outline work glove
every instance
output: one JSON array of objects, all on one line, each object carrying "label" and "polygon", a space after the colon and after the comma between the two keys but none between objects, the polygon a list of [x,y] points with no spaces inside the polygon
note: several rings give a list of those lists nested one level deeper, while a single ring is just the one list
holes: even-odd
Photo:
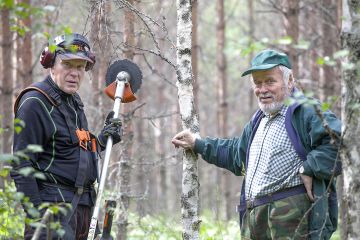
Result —
[{"label": "work glove", "polygon": [[106,147],[108,136],[112,136],[113,142],[114,145],[121,141],[122,131],[122,123],[120,119],[118,118],[113,118],[114,114],[114,111],[111,111],[107,116],[105,121],[104,126],[98,137],[99,144],[103,147]]}]

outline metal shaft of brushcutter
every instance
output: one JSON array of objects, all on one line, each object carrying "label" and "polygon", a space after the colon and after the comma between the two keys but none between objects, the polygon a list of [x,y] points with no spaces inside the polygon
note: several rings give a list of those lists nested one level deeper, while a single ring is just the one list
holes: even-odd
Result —
[{"label": "metal shaft of brushcutter", "polygon": [[[103,165],[97,195],[96,202],[90,224],[87,240],[93,240],[95,235],[96,228],[98,220],[99,211],[102,197],[105,183],[106,180],[109,161],[113,144],[113,140],[110,135],[107,140],[104,162]],[[127,72],[123,71],[117,74],[116,83],[115,101],[113,109],[114,113],[114,118],[117,118],[119,116],[120,106],[123,97],[125,86],[128,82],[129,84],[130,76]]]}]

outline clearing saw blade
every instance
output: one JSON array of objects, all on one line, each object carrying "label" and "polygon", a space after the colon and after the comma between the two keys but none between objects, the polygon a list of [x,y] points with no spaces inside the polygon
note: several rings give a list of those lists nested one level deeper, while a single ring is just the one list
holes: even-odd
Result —
[{"label": "clearing saw blade", "polygon": [[131,89],[133,93],[136,93],[141,86],[142,82],[142,73],[138,66],[136,64],[129,60],[125,59],[121,60],[118,60],[112,63],[108,69],[106,75],[106,86],[108,86],[115,81],[118,74],[119,73],[123,71],[127,72],[130,76],[129,84]]}]

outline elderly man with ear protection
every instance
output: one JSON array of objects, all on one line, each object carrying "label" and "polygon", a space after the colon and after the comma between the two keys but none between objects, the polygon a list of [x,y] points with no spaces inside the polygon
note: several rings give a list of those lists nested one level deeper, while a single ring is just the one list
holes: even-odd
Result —
[{"label": "elderly man with ear protection", "polygon": [[[96,195],[93,185],[98,176],[97,161],[98,152],[104,150],[108,136],[112,136],[114,145],[121,141],[121,120],[112,118],[114,113],[110,112],[106,119],[103,130],[97,136],[90,132],[84,110],[84,106],[77,92],[84,79],[85,72],[91,69],[95,63],[95,56],[90,50],[90,44],[84,35],[74,33],[56,37],[53,44],[57,47],[53,53],[48,46],[43,50],[40,61],[43,67],[50,70],[48,75],[43,81],[35,83],[22,91],[17,99],[14,107],[15,117],[25,122],[25,126],[20,133],[14,133],[13,151],[24,150],[30,144],[42,145],[43,151],[39,153],[28,153],[28,159],[22,159],[18,164],[14,165],[11,175],[15,182],[18,191],[23,192],[36,208],[43,203],[71,203],[72,207],[65,216],[60,214],[55,216],[55,220],[60,222],[62,227],[65,231],[65,235],[61,237],[55,231],[51,234],[52,239],[86,239],[91,216],[91,209],[95,202]],[[45,179],[38,179],[32,176],[24,176],[18,172],[24,167],[29,167],[44,174]],[[29,225],[25,225],[24,239],[31,239],[35,229]],[[46,231],[42,230],[40,239],[47,239]]]}]

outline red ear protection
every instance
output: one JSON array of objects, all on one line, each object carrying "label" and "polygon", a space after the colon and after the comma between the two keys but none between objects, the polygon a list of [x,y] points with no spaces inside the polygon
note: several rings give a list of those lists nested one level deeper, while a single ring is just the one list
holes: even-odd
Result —
[{"label": "red ear protection", "polygon": [[46,69],[52,67],[54,63],[55,57],[55,52],[51,52],[48,47],[44,47],[46,48],[42,51],[40,58],[40,62],[42,66]]},{"label": "red ear protection", "polygon": [[89,51],[88,53],[87,51],[87,55],[93,62],[94,63],[88,62],[87,63],[85,69],[85,71],[88,71],[92,69],[96,62],[95,55],[95,54]]}]

